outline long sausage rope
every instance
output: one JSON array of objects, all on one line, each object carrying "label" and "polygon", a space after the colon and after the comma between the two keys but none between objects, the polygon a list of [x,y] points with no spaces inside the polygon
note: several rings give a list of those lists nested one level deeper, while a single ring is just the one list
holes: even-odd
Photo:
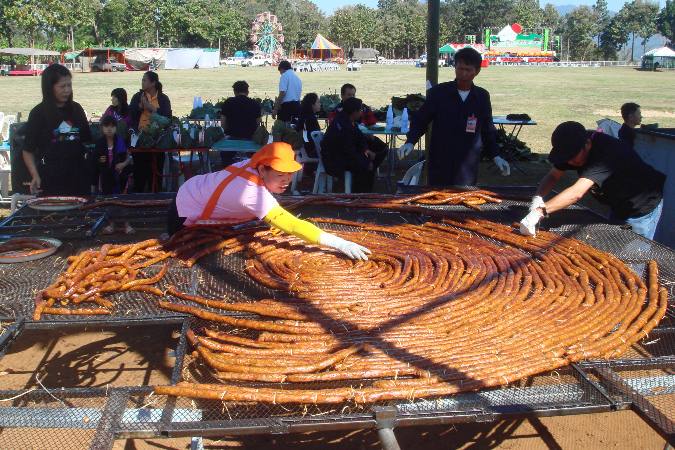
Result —
[{"label": "long sausage rope", "polygon": [[[159,307],[192,315],[208,324],[187,334],[199,357],[221,384],[193,383],[154,387],[157,393],[236,402],[303,403],[369,402],[445,395],[507,384],[526,377],[553,370],[583,359],[618,357],[650,332],[667,312],[667,291],[658,285],[658,267],[653,261],[648,264],[646,282],[615,257],[579,241],[543,231],[535,237],[522,237],[511,227],[480,219],[444,219],[438,224],[382,226],[331,219],[314,219],[320,225],[350,229],[336,234],[372,249],[369,261],[352,261],[330,250],[306,245],[294,237],[276,235],[259,227],[242,230],[212,228],[186,229],[163,246],[152,240],[125,246],[104,246],[98,251],[87,251],[71,259],[69,268],[54,284],[37,294],[36,317],[43,313],[107,314],[114,305],[103,296],[126,290],[139,290],[160,296]],[[177,258],[188,266],[214,251],[229,254],[247,250],[246,273],[258,283],[280,292],[279,298],[246,303],[232,298],[209,299],[170,288],[165,292],[154,286],[166,273],[166,258]],[[142,268],[164,261],[163,269],[154,276],[142,276]],[[339,382],[347,386],[321,388],[319,382]],[[398,209],[418,211],[415,205],[398,205]],[[81,303],[96,303],[96,307],[79,310]],[[358,202],[383,203],[379,197]]]}]

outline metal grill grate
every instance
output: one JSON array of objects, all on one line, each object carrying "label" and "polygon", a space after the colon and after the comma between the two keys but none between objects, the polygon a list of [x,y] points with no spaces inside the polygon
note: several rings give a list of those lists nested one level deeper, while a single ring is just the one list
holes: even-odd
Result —
[{"label": "metal grill grate", "polygon": [[[375,415],[373,408],[395,408],[398,420],[411,421],[440,417],[471,417],[475,420],[491,420],[501,415],[588,412],[609,410],[613,403],[595,387],[593,378],[574,368],[565,369],[533,377],[511,386],[444,398],[381,403],[373,405],[289,405],[226,403],[151,395],[143,391],[125,391],[115,397],[95,390],[85,390],[98,409],[87,416],[91,422],[95,420],[94,432],[78,423],[82,417],[55,420],[48,429],[57,431],[67,425],[86,433],[87,442],[115,437],[223,433],[230,429],[239,432],[287,432],[300,425],[311,428],[372,426]],[[675,279],[675,257],[672,251],[648,241],[616,225],[604,223],[600,217],[581,207],[562,212],[544,225],[561,234],[583,240],[624,260],[639,274],[644,276],[646,262],[653,258],[659,262],[661,282],[670,290],[672,302]],[[245,255],[239,254],[224,257],[220,254],[213,254],[201,260],[190,270],[172,261],[168,274],[158,287],[174,286],[179,290],[212,298],[226,297],[233,300],[242,301],[279,297],[279,293],[257,285],[244,272]],[[20,265],[0,266],[0,316],[29,316],[32,312],[32,294],[39,279],[46,285],[65,268],[65,257],[106,242],[122,243],[158,235],[149,229],[147,233],[133,236],[115,235],[108,237],[99,236],[96,242],[70,241],[53,257]],[[675,330],[666,321],[645,340],[635,345],[617,364],[630,360],[644,367],[635,373],[619,373],[638,393],[666,399],[673,397],[673,371],[644,369],[654,361],[675,356]],[[330,217],[383,224],[421,223],[429,219],[419,215],[364,209],[305,206],[296,211],[303,217]],[[152,295],[125,293],[116,295],[114,315],[102,320],[125,320],[176,316],[170,312],[158,309]],[[522,218],[527,203],[508,200],[499,205],[483,205],[481,211],[469,211],[463,207],[432,207],[446,210],[456,217],[482,217],[504,223],[511,223]],[[4,416],[4,406],[22,409],[16,412],[26,425],[41,430],[41,410],[27,401],[35,396],[42,402],[49,401],[44,392],[32,392],[16,400],[28,403],[0,402],[0,418]],[[217,383],[206,367],[187,355],[181,369],[182,379]],[[4,448],[2,439],[6,432],[18,433],[16,442],[22,442],[20,423],[8,424],[0,435],[0,448]],[[63,325],[88,318],[62,316],[44,316],[48,320]],[[612,400],[625,405],[626,398],[609,388]],[[89,408],[84,397],[78,398],[76,410]],[[335,230],[347,230],[351,227],[330,224],[326,227]],[[241,330],[219,327],[231,333],[242,334]],[[0,396],[0,400],[20,393],[15,391]],[[204,324],[193,319],[192,326],[198,329]],[[594,361],[582,366],[595,368]],[[157,267],[148,269],[149,274],[156,273]],[[366,386],[372,380],[358,380]],[[71,395],[69,389],[58,398]],[[667,401],[662,407],[674,409]],[[668,316],[674,318],[672,304]],[[332,382],[331,387],[346,385]]]}]

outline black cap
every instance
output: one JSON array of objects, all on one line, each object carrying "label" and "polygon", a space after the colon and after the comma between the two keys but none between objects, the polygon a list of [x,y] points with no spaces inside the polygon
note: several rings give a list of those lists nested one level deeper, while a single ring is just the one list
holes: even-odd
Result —
[{"label": "black cap", "polygon": [[584,126],[580,123],[572,121],[568,121],[558,125],[552,134],[551,139],[552,147],[548,159],[555,166],[560,166],[565,164],[576,156],[583,148],[587,139],[587,132]]}]

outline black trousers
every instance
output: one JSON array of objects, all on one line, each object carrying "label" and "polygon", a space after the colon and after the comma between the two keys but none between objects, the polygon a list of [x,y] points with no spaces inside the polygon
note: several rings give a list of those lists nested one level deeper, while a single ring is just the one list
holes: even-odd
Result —
[{"label": "black trousers", "polygon": [[147,192],[152,192],[153,168],[153,154],[158,175],[158,188],[161,192],[161,185],[163,181],[162,177],[165,159],[165,153],[142,153],[134,153],[133,158],[134,169],[133,173],[134,177],[134,192],[138,193]]},{"label": "black trousers", "polygon": [[362,193],[373,192],[374,183],[376,171],[387,156],[388,152],[388,147],[382,140],[374,136],[366,136],[367,145],[369,150],[375,153],[375,158],[372,162],[373,170],[364,171],[362,170],[351,170],[352,174],[352,193]]},{"label": "black trousers", "polygon": [[301,105],[299,101],[291,101],[282,103],[276,119],[286,122],[290,122],[294,117],[299,117],[301,110]]},{"label": "black trousers", "polygon": [[183,228],[186,218],[182,217],[179,217],[176,203],[176,199],[174,198],[171,203],[168,210],[167,215],[167,231],[170,236],[172,236]]}]

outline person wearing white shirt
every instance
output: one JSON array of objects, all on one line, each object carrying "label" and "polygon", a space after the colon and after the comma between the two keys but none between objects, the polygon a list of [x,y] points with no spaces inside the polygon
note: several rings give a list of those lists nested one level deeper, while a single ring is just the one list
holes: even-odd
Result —
[{"label": "person wearing white shirt", "polygon": [[278,119],[285,122],[291,121],[293,117],[299,116],[301,107],[300,102],[302,91],[302,82],[293,69],[288,61],[284,60],[279,63],[278,69],[281,75],[279,85],[279,94],[276,100],[272,113]]}]

